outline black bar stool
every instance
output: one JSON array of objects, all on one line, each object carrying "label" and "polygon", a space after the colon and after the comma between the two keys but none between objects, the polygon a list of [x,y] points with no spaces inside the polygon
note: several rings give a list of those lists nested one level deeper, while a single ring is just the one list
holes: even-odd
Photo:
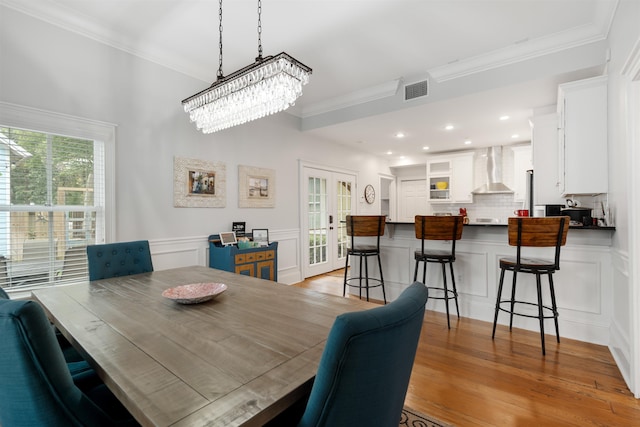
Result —
[{"label": "black bar stool", "polygon": [[[560,248],[565,245],[570,219],[567,215],[560,217],[529,218],[525,217],[509,218],[508,223],[508,235],[509,245],[517,247],[516,257],[501,258],[499,262],[501,271],[495,309],[492,337],[494,339],[499,311],[504,311],[510,314],[509,330],[512,331],[513,315],[539,319],[542,351],[545,356],[544,318],[554,318],[557,342],[560,342],[558,323],[558,315],[552,274],[559,269]],[[537,302],[515,300],[517,273],[523,273],[536,274]],[[527,258],[522,257],[522,247],[555,247],[554,260]],[[511,299],[501,300],[505,271],[513,271]],[[544,273],[548,277],[551,301],[551,306],[544,305],[542,300],[541,277]],[[537,306],[537,314],[532,314],[517,310],[524,306]]]},{"label": "black bar stool", "polygon": [[[414,281],[417,281],[418,270],[420,262],[424,262],[423,269],[423,282],[430,289],[437,290],[443,292],[442,296],[438,295],[429,294],[429,299],[440,299],[445,301],[448,327],[450,330],[449,309],[449,299],[455,299],[457,316],[459,317],[458,295],[456,287],[453,265],[455,261],[455,247],[456,241],[461,239],[463,227],[464,216],[427,216],[415,215],[415,235],[417,239],[421,239],[421,249],[414,252],[415,262]],[[442,269],[443,287],[429,286],[426,283],[426,277],[427,263],[440,263]],[[440,240],[451,241],[451,245],[450,250],[441,250],[425,248],[425,240]],[[447,264],[449,265],[452,284],[452,289],[449,289],[447,284],[446,269]]]},{"label": "black bar stool", "polygon": [[[346,217],[347,235],[351,237],[350,241],[350,245],[347,249],[343,291],[343,296],[346,296],[346,286],[359,287],[359,295],[362,299],[363,278],[365,282],[364,286],[366,290],[366,298],[369,302],[369,288],[380,286],[382,289],[384,302],[386,305],[386,299],[380,254],[380,237],[384,235],[385,224],[386,216],[361,216],[349,215]],[[349,262],[349,256],[355,257],[359,257],[359,275],[356,277],[347,278]],[[368,258],[372,256],[377,256],[380,278],[370,278],[368,268]],[[377,237],[376,244],[363,243],[355,238],[358,237]],[[350,283],[355,280],[359,283]],[[365,267],[363,271],[363,259]]]}]

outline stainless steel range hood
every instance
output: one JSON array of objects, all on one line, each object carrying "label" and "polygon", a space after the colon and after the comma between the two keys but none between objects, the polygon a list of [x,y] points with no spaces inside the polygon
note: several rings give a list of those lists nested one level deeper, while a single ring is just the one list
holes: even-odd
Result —
[{"label": "stainless steel range hood", "polygon": [[486,175],[487,183],[475,189],[472,193],[475,194],[505,194],[514,193],[514,191],[502,183],[502,149],[501,145],[496,147],[491,147],[487,148],[486,157]]}]

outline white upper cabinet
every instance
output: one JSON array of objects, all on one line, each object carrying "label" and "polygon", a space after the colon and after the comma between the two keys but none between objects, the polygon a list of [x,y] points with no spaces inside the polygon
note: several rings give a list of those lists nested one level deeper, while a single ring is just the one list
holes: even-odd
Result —
[{"label": "white upper cabinet", "polygon": [[473,151],[468,153],[459,154],[452,157],[452,172],[451,195],[452,201],[456,203],[473,203],[473,196],[472,192],[474,188],[474,155]]},{"label": "white upper cabinet", "polygon": [[465,152],[463,153],[454,153],[443,156],[433,156],[427,162],[427,183],[429,187],[429,202],[434,203],[473,203],[472,197],[474,172],[473,173],[474,157],[474,152]]},{"label": "white upper cabinet", "polygon": [[607,104],[607,77],[603,76],[560,85],[558,95],[558,110],[559,118],[558,141],[558,189],[561,195],[590,194],[608,193]]},{"label": "white upper cabinet", "polygon": [[521,202],[525,201],[527,192],[526,185],[527,181],[526,176],[526,171],[533,169],[532,162],[532,150],[531,145],[524,145],[522,146],[517,146],[511,147],[513,154],[514,180],[513,178],[514,201],[517,202]]},{"label": "white upper cabinet", "polygon": [[559,160],[558,155],[558,114],[554,112],[552,113],[535,116],[531,119],[532,125],[532,139],[534,178],[534,204],[562,204],[566,203],[559,191],[558,164]]}]

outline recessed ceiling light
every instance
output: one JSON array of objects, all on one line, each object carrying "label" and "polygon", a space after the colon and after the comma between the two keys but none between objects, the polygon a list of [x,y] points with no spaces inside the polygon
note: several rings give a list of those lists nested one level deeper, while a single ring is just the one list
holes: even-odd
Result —
[{"label": "recessed ceiling light", "polygon": [[395,134],[396,138],[404,138],[405,136],[406,135],[402,132],[398,132]]},{"label": "recessed ceiling light", "polygon": [[470,140],[465,140],[464,143],[465,145],[469,145],[473,142]]},{"label": "recessed ceiling light", "polygon": [[423,150],[429,150],[430,147],[429,146],[425,146],[424,145]]},{"label": "recessed ceiling light", "polygon": [[391,151],[387,151],[386,155],[387,153],[387,155],[391,155],[394,153]]},{"label": "recessed ceiling light", "polygon": [[508,115],[504,115],[500,117],[499,120],[504,121],[509,119],[510,117]]},{"label": "recessed ceiling light", "polygon": [[510,137],[514,139],[519,137],[519,134],[514,134]]},{"label": "recessed ceiling light", "polygon": [[445,126],[445,130],[453,130],[454,128],[455,127],[451,124],[449,124]]}]

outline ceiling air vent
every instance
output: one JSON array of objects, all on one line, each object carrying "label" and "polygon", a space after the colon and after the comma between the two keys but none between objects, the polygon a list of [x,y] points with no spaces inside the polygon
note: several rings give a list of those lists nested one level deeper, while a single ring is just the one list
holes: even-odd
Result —
[{"label": "ceiling air vent", "polygon": [[428,80],[424,80],[416,83],[410,84],[404,86],[405,92],[405,101],[406,101],[426,96],[428,95]]}]

